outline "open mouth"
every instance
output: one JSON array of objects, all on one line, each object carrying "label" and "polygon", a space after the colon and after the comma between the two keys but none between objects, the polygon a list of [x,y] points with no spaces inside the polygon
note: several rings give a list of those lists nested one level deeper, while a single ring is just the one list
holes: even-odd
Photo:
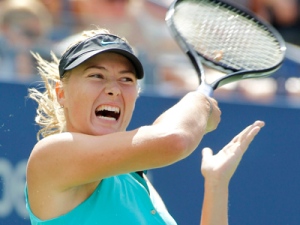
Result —
[{"label": "open mouth", "polygon": [[95,112],[96,116],[104,119],[116,121],[119,119],[120,115],[120,108],[112,106],[104,105],[102,105],[98,107]]}]

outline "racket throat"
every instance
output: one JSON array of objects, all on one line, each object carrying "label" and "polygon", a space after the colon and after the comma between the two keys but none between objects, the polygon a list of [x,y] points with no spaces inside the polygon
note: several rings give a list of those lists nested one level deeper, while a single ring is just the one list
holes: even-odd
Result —
[{"label": "racket throat", "polygon": [[211,97],[213,94],[213,88],[211,86],[204,82],[202,82],[197,89],[197,91],[199,91],[207,96]]}]

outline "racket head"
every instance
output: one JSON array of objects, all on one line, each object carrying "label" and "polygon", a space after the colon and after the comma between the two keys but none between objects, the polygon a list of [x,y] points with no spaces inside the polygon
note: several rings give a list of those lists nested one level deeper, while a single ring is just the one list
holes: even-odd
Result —
[{"label": "racket head", "polygon": [[215,69],[224,73],[225,75],[210,83],[211,88],[215,89],[228,83],[243,79],[264,77],[270,75],[280,67],[284,58],[286,49],[285,42],[279,33],[270,24],[254,15],[248,10],[230,2],[222,0],[177,0],[172,3],[168,10],[166,17],[166,22],[172,35],[184,52],[188,55],[198,74],[201,83],[205,81],[203,72],[202,63],[208,67]]}]

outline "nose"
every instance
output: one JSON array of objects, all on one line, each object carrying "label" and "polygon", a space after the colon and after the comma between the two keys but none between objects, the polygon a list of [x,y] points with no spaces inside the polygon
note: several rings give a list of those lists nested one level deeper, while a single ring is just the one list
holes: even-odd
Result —
[{"label": "nose", "polygon": [[120,89],[117,83],[113,81],[109,82],[107,82],[107,84],[105,88],[105,93],[112,96],[118,96],[120,93]]}]

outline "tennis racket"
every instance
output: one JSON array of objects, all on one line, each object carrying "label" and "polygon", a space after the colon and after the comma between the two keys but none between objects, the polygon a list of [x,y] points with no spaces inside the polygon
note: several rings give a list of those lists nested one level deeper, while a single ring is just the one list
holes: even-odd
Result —
[{"label": "tennis racket", "polygon": [[[255,16],[245,9],[223,0],[177,0],[172,3],[167,12],[166,17],[166,22],[171,34],[181,48],[187,55],[190,59],[197,72],[200,84],[198,89],[208,96],[212,95],[215,89],[231,82],[238,81],[243,79],[265,77],[270,75],[280,67],[284,58],[286,49],[284,40],[281,36],[271,25]],[[224,75],[208,83],[206,80],[202,63],[208,67],[223,72]]]}]

